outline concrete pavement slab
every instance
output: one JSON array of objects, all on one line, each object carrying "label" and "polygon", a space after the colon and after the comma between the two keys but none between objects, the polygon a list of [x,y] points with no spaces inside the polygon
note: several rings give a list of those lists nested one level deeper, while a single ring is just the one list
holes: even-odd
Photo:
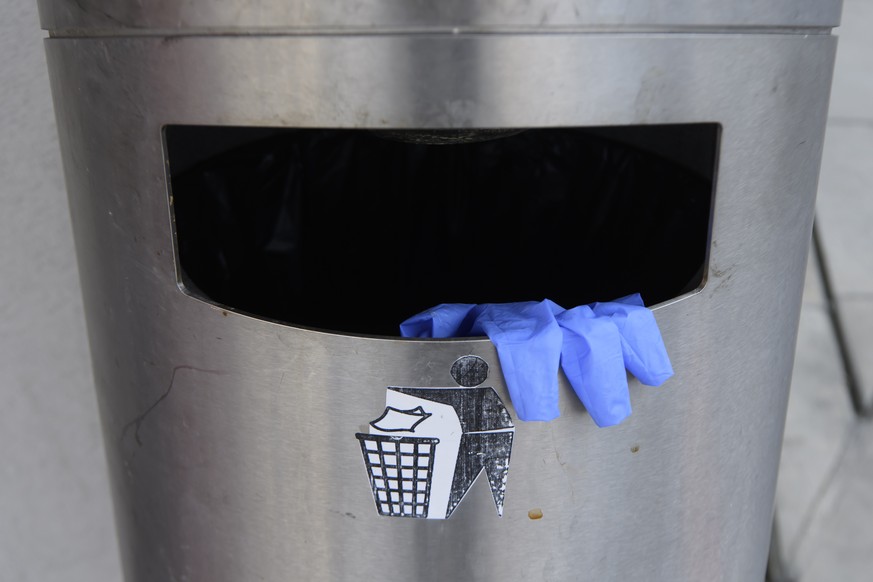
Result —
[{"label": "concrete pavement slab", "polygon": [[801,315],[791,392],[789,402],[777,490],[777,522],[780,532],[784,556],[791,563],[808,529],[810,518],[839,459],[854,418],[830,321],[823,305],[804,303]]},{"label": "concrete pavement slab", "polygon": [[873,577],[873,472],[873,425],[868,421],[856,425],[843,458],[818,508],[808,535],[799,547],[797,555],[802,582],[824,582],[833,580],[843,582],[869,582]]}]

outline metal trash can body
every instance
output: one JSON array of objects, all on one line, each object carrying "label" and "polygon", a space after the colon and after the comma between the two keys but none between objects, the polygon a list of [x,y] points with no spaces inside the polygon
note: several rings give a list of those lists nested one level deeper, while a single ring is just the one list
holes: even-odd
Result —
[{"label": "metal trash can body", "polygon": [[[488,8],[459,3],[425,5],[371,0],[347,3],[189,2],[144,9],[140,2],[41,0],[41,16],[52,36],[46,42],[124,567],[128,580],[751,580],[763,577],[835,45],[830,29],[839,19],[839,2],[768,3],[657,2],[619,14],[610,2],[500,2]],[[677,374],[662,389],[645,389],[631,383],[634,413],[618,428],[597,429],[562,380],[561,418],[548,423],[518,422],[512,411],[493,345],[483,338],[431,341],[372,337],[310,329],[238,313],[193,297],[178,273],[163,127],[173,125],[370,129],[587,127],[684,123],[720,123],[717,178],[704,283],[698,290],[658,306],[655,312]],[[448,521],[380,516],[362,456],[368,420],[384,408],[386,387],[453,387],[449,371],[456,359],[478,355],[492,367],[487,382],[513,414],[514,436],[501,518],[482,482],[473,485]],[[375,281],[350,280],[349,292]]]}]

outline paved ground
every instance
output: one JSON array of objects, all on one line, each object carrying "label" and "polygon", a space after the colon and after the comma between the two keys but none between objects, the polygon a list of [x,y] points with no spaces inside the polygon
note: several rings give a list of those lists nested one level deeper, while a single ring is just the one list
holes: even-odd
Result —
[{"label": "paved ground", "polygon": [[873,580],[873,422],[857,412],[873,405],[873,348],[873,122],[873,0],[844,0],[842,26],[836,31],[840,39],[821,174],[816,225],[818,248],[811,251],[777,494],[777,529],[781,555],[787,568],[786,580],[809,582],[868,582]]}]

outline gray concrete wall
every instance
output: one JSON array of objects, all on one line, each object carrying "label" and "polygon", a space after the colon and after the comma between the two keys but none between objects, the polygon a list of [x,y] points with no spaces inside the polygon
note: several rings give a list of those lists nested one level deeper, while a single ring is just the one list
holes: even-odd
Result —
[{"label": "gray concrete wall", "polygon": [[0,0],[0,205],[0,431],[0,579],[21,582],[115,581],[121,578],[103,450],[91,373],[59,153],[36,5],[35,1]]}]

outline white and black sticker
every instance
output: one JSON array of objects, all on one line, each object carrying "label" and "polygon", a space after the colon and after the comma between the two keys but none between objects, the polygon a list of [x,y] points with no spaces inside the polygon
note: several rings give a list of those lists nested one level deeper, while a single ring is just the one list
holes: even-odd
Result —
[{"label": "white and black sticker", "polygon": [[370,423],[370,433],[357,433],[378,513],[385,516],[442,519],[450,517],[481,473],[485,472],[498,515],[502,515],[514,430],[509,413],[493,388],[477,386],[487,379],[488,364],[479,356],[464,356],[454,363],[450,374],[460,386],[443,388],[387,387],[385,412]]}]

